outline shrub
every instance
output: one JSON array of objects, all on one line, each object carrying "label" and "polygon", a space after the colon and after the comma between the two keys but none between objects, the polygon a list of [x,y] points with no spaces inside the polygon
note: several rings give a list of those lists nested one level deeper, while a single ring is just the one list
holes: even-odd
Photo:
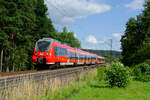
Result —
[{"label": "shrub", "polygon": [[98,80],[101,81],[105,79],[106,78],[106,74],[105,73],[106,67],[99,67],[98,69],[98,73],[97,77],[98,75]]},{"label": "shrub", "polygon": [[108,81],[110,86],[115,87],[113,86],[122,87],[126,87],[128,85],[129,81],[129,72],[127,68],[125,68],[123,64],[119,63],[113,63],[109,66],[111,67],[107,69],[106,72],[106,77]]},{"label": "shrub", "polygon": [[150,59],[147,59],[143,62],[150,65]]},{"label": "shrub", "polygon": [[136,78],[134,79],[139,79],[142,75],[141,69],[139,67],[135,67],[133,70],[133,76]]},{"label": "shrub", "polygon": [[149,79],[150,73],[150,65],[145,63],[141,63],[141,64],[136,65],[134,69],[133,70],[133,75],[135,80],[144,81],[145,82],[146,81],[150,81],[150,77]]},{"label": "shrub", "polygon": [[146,74],[147,75],[150,70],[150,65],[145,63],[143,63],[136,66],[139,67],[141,70],[142,74]]}]

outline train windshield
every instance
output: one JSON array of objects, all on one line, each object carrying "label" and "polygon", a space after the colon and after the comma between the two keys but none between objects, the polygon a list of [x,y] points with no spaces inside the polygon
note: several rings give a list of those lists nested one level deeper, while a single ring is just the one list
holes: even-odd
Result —
[{"label": "train windshield", "polygon": [[41,41],[37,42],[36,46],[36,50],[42,52],[47,51],[51,48],[50,47],[51,42],[49,41]]}]

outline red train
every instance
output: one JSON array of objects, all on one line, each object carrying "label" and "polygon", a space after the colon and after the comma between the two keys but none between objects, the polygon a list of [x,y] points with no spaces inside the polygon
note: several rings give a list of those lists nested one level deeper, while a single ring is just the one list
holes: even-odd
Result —
[{"label": "red train", "polygon": [[90,53],[76,48],[71,47],[56,40],[49,38],[45,38],[38,40],[36,43],[34,50],[33,57],[32,55],[32,60],[34,64],[38,64],[55,65],[71,65],[88,64],[92,64],[105,63],[105,58],[97,55],[95,54]]}]

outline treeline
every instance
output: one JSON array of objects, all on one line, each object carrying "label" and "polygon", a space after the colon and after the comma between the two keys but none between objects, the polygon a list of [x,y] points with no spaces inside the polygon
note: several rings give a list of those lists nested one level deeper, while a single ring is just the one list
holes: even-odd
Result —
[{"label": "treeline", "polygon": [[41,38],[46,37],[50,37],[69,44],[69,45],[74,46],[79,48],[80,46],[80,41],[75,37],[73,32],[69,32],[65,27],[62,32],[57,32],[52,23],[51,19],[47,17],[47,10],[48,10],[45,4],[44,5],[44,0],[0,0],[0,72],[4,71],[2,72],[8,71],[6,72],[13,71],[26,70],[28,66],[29,67],[33,67],[31,58],[32,58],[33,49],[36,41]]},{"label": "treeline", "polygon": [[122,55],[121,60],[125,65],[130,66],[138,64],[144,62],[149,62],[150,56],[150,0],[147,0],[144,6],[144,9],[140,15],[137,15],[136,19],[134,18],[130,18],[126,25],[126,28],[125,35],[123,35],[121,40],[122,50]]}]

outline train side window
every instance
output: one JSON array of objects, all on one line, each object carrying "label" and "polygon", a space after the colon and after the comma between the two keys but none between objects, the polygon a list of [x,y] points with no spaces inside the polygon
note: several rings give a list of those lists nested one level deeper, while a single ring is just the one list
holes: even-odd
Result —
[{"label": "train side window", "polygon": [[60,46],[59,48],[58,46],[59,56],[62,56],[61,50]]},{"label": "train side window", "polygon": [[68,54],[69,60],[71,57],[71,53],[69,51]]},{"label": "train side window", "polygon": [[74,60],[75,58],[75,54],[70,52],[70,59]]},{"label": "train side window", "polygon": [[69,56],[71,60],[72,58],[72,53],[70,51],[69,55],[70,54]]},{"label": "train side window", "polygon": [[60,48],[61,56],[68,56],[67,51],[68,50],[64,48]]},{"label": "train side window", "polygon": [[62,56],[65,56],[65,51],[63,47],[62,50]]},{"label": "train side window", "polygon": [[79,58],[81,61],[82,59],[82,55],[80,53]]},{"label": "train side window", "polygon": [[67,49],[64,49],[64,56],[68,56],[67,51]]},{"label": "train side window", "polygon": [[84,60],[84,55],[82,55],[82,60]]},{"label": "train side window", "polygon": [[58,48],[59,47],[55,46],[54,51],[54,55],[58,55]]},{"label": "train side window", "polygon": [[90,62],[92,60],[90,55],[89,58]]},{"label": "train side window", "polygon": [[62,48],[58,48],[61,50],[59,50],[60,52],[60,56],[63,56],[63,52]]},{"label": "train side window", "polygon": [[55,45],[54,51],[54,55],[64,56],[68,56],[68,52],[67,49],[56,46]]}]

